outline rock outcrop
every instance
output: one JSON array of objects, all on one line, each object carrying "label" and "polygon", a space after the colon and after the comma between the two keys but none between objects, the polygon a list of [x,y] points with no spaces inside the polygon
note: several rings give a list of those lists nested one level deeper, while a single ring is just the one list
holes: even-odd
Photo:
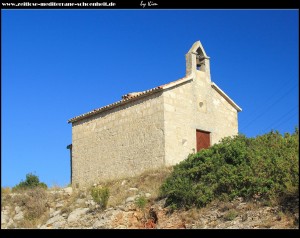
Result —
[{"label": "rock outcrop", "polygon": [[[282,213],[279,206],[273,207],[265,206],[257,202],[246,202],[240,197],[232,202],[223,203],[221,202],[215,202],[205,208],[185,210],[171,212],[165,205],[165,199],[159,200],[149,199],[145,207],[138,207],[137,199],[142,196],[149,198],[151,194],[143,192],[136,188],[129,190],[135,194],[129,196],[120,204],[103,210],[96,204],[88,193],[82,192],[73,192],[70,187],[53,191],[47,191],[47,210],[43,217],[34,223],[30,223],[32,227],[43,229],[64,229],[73,228],[102,229],[106,228],[111,229],[182,229],[229,228],[233,229],[264,228],[295,228],[299,225],[295,223],[299,214],[295,214],[290,219]],[[19,202],[17,205],[18,199],[12,199],[23,195],[14,194],[10,194],[10,202],[1,209],[1,228],[24,228],[25,221],[28,219],[25,205]]]}]

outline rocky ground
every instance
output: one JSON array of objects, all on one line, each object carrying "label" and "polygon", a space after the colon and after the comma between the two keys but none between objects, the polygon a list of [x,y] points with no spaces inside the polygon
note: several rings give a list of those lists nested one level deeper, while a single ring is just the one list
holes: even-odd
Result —
[{"label": "rocky ground", "polygon": [[[1,228],[29,228],[52,229],[71,229],[75,228],[94,229],[110,228],[115,229],[158,229],[179,228],[177,229],[204,228],[239,228],[243,229],[254,228],[298,228],[299,224],[299,213],[283,213],[281,207],[277,206],[273,207],[267,206],[255,201],[250,202],[246,202],[241,198],[226,203],[217,201],[206,207],[201,209],[194,209],[177,211],[171,212],[168,208],[164,207],[165,203],[164,199],[159,200],[149,192],[136,187],[126,187],[126,195],[123,200],[116,204],[109,204],[108,208],[104,210],[97,205],[88,191],[73,191],[71,187],[60,188],[43,191],[33,191],[30,193],[12,193],[2,194],[1,221]],[[147,202],[143,208],[136,202],[139,197],[143,197],[147,198]]]},{"label": "rocky ground", "polygon": [[107,228],[116,229],[191,229],[214,228],[218,229],[229,228],[238,228],[242,229],[255,228],[299,228],[299,200],[286,203],[276,206],[260,202],[255,199],[249,202],[239,198],[231,202],[225,202],[215,201],[206,207],[201,209],[171,211],[165,205],[165,199],[159,199],[159,188],[173,168],[167,168],[146,172],[140,176],[112,181],[102,184],[95,184],[94,187],[104,187],[109,189],[109,197],[107,206],[105,210],[96,203],[91,195],[91,188],[83,190],[74,190],[70,187],[63,188],[55,187],[46,190],[39,188],[16,192],[12,193],[10,188],[1,188],[1,228],[7,229],[24,228],[57,229],[71,229],[75,228],[90,229],[103,229]]}]

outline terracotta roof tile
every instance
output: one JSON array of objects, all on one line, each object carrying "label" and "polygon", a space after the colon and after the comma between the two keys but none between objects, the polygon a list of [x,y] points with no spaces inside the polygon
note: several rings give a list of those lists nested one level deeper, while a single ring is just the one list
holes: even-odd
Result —
[{"label": "terracotta roof tile", "polygon": [[145,91],[134,93],[130,93],[122,96],[122,99],[118,101],[108,105],[98,108],[86,113],[80,115],[68,120],[68,123],[76,122],[77,121],[85,118],[99,113],[113,108],[126,103],[142,96],[144,96],[152,93],[158,91],[162,90],[162,87],[159,86]]},{"label": "terracotta roof tile", "polygon": [[[134,92],[123,95],[121,100],[111,104],[98,108],[86,113],[80,115],[68,120],[68,124],[69,123],[75,122],[88,117],[99,113],[116,107],[119,106],[143,96],[149,95],[155,92],[172,87],[173,87],[182,83],[192,80],[194,76],[192,73],[191,75],[181,78],[177,80],[145,91],[139,92]],[[237,111],[241,111],[241,108],[234,103],[215,83],[212,83],[212,87],[226,99]]]},{"label": "terracotta roof tile", "polygon": [[75,117],[68,120],[68,123],[70,123],[78,121],[85,118],[99,113],[113,108],[126,103],[130,101],[138,98],[142,96],[145,96],[154,92],[162,90],[170,87],[175,86],[187,80],[191,80],[193,76],[194,75],[189,75],[191,76],[184,77],[175,81],[147,90],[146,91],[129,93],[124,95],[123,95],[121,100],[111,104],[93,110]]}]

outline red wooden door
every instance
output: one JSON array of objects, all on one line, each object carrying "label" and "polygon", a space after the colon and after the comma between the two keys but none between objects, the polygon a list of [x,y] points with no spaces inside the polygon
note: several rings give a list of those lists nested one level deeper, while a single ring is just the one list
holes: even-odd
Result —
[{"label": "red wooden door", "polygon": [[201,150],[202,149],[204,149],[210,147],[210,132],[206,132],[198,130],[196,130],[196,134],[197,148],[197,152]]}]

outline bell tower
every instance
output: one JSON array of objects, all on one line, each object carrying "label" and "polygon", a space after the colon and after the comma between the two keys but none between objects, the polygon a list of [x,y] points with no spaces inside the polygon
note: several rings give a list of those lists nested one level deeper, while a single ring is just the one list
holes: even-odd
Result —
[{"label": "bell tower", "polygon": [[206,73],[209,77],[210,79],[210,57],[208,56],[207,55],[200,41],[196,41],[198,42],[195,42],[186,55],[186,77],[194,72],[195,74],[197,71],[201,71]]}]

